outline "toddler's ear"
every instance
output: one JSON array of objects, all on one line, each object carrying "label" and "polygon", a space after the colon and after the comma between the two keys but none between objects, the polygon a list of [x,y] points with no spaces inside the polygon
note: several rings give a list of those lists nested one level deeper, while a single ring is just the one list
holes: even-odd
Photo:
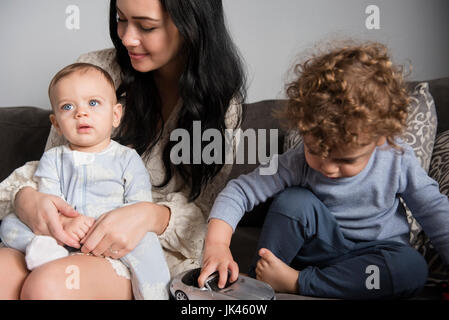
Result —
[{"label": "toddler's ear", "polygon": [[60,135],[61,137],[62,133],[60,129],[59,125],[54,114],[53,113],[49,115],[50,120],[53,126],[56,130],[58,134],[59,135]]},{"label": "toddler's ear", "polygon": [[113,106],[113,122],[112,124],[114,128],[117,128],[119,125],[121,120],[122,114],[122,108],[123,110],[122,104],[119,103]]}]

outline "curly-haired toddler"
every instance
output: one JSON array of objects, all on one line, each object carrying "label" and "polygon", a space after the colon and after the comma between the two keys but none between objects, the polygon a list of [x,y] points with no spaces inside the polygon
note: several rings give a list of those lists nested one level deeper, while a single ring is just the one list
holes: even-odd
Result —
[{"label": "curly-haired toddler", "polygon": [[259,241],[257,253],[249,274],[270,284],[276,291],[323,297],[358,299],[407,297],[415,295],[425,284],[428,272],[427,265],[423,257],[409,245],[409,227],[400,198],[401,196],[445,261],[449,263],[449,199],[439,192],[438,184],[427,175],[420,165],[411,148],[399,138],[406,125],[409,97],[399,68],[391,63],[386,47],[377,43],[364,43],[331,50],[296,66],[298,78],[287,86],[288,105],[278,116],[291,128],[298,130],[304,142],[271,161],[278,161],[278,170],[273,176],[261,175],[258,169],[229,182],[217,198],[211,211],[203,261],[203,269],[199,279],[200,285],[208,275],[217,269],[220,274],[219,286],[223,286],[227,278],[227,269],[231,271],[230,281],[234,281],[238,274],[238,266],[233,260],[229,247],[231,236],[243,214],[269,198],[275,196],[267,215]]}]

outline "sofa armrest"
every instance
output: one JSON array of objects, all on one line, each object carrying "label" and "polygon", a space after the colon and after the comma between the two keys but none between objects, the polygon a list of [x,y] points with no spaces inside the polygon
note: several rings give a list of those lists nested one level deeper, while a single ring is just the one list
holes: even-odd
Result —
[{"label": "sofa armrest", "polygon": [[39,160],[44,150],[47,138],[50,130],[51,124],[49,118],[50,111],[34,107],[0,107],[0,181],[3,181],[13,171],[24,164],[28,161]]}]

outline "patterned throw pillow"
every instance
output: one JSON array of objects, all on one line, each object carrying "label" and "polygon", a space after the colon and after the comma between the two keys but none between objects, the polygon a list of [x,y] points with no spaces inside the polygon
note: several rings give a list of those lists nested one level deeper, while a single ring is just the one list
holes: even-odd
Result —
[{"label": "patterned throw pillow", "polygon": [[[422,167],[428,172],[430,166],[437,128],[437,116],[434,101],[429,91],[429,85],[425,82],[417,84],[410,92],[410,98],[409,113],[407,121],[407,128],[403,138],[413,149]],[[410,227],[410,244],[416,248],[419,242],[418,235],[422,229],[421,227],[405,204],[402,202],[405,208],[406,214]]]},{"label": "patterned throw pillow", "polygon": [[417,84],[411,92],[410,103],[408,110],[407,128],[403,138],[413,149],[422,167],[428,172],[432,155],[437,128],[437,116],[434,101],[429,91],[429,85],[425,82]]}]

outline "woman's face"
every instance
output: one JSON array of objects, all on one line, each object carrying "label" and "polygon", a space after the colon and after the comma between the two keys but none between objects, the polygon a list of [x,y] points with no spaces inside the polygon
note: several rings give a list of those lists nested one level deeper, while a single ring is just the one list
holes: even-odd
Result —
[{"label": "woman's face", "polygon": [[181,38],[178,30],[170,17],[163,8],[159,0],[117,0],[117,5],[118,35],[128,51],[132,65],[137,71],[144,72],[155,71],[162,72],[178,72],[180,58]]}]

